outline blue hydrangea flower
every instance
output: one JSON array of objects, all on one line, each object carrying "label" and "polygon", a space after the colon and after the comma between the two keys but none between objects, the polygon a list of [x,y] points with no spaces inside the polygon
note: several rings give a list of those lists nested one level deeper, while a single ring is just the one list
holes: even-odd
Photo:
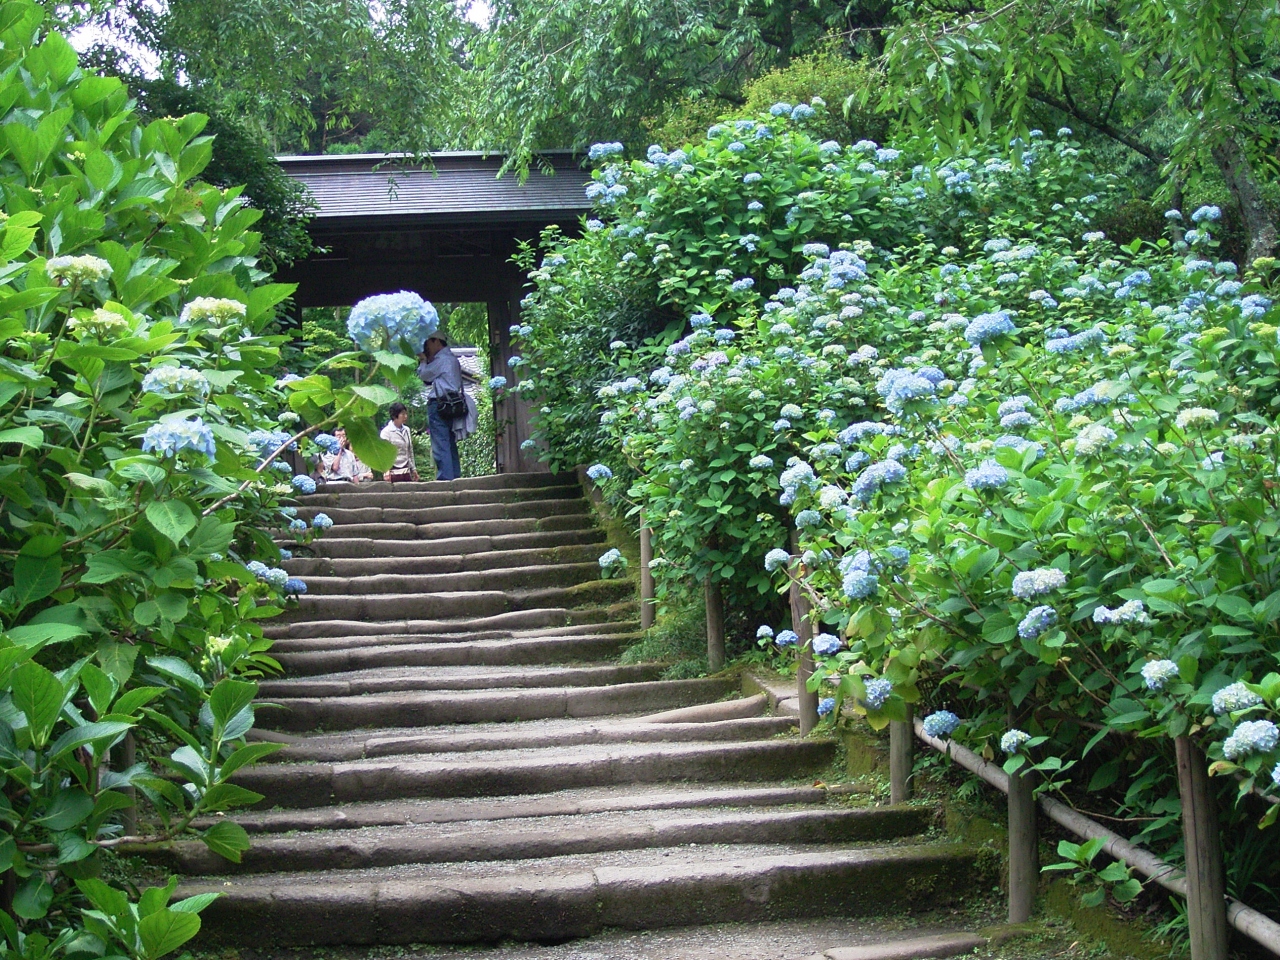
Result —
[{"label": "blue hydrangea flower", "polygon": [[819,717],[825,717],[835,709],[835,697],[826,697],[820,699],[817,706],[817,713]]},{"label": "blue hydrangea flower", "polygon": [[291,481],[292,486],[300,493],[305,495],[315,493],[316,489],[316,483],[310,476],[302,475],[295,475]]},{"label": "blue hydrangea flower", "polygon": [[618,549],[612,548],[599,557],[598,562],[601,569],[608,569],[625,562],[624,557]]},{"label": "blue hydrangea flower", "polygon": [[166,398],[182,396],[204,397],[209,391],[211,386],[203,373],[186,367],[169,365],[153,368],[144,378],[141,385],[142,391]]},{"label": "blue hydrangea flower", "polygon": [[752,288],[755,283],[754,279],[750,277],[745,277],[734,281],[730,285],[730,289],[734,292],[744,292]]},{"label": "blue hydrangea flower", "polygon": [[906,468],[896,460],[885,460],[869,466],[860,473],[851,488],[851,495],[864,503],[869,502],[874,493],[886,484],[900,482],[906,479],[907,473]]},{"label": "blue hydrangea flower", "polygon": [[878,579],[876,575],[868,570],[854,568],[845,573],[842,583],[842,591],[847,598],[854,600],[864,599],[873,595],[878,589]]},{"label": "blue hydrangea flower", "polygon": [[287,571],[281,568],[274,567],[268,569],[261,579],[277,589],[283,590],[290,579]]},{"label": "blue hydrangea flower", "polygon": [[983,461],[979,466],[965,471],[965,483],[971,489],[977,491],[997,489],[1009,483],[1009,476],[1004,467],[994,460],[989,459]]},{"label": "blue hydrangea flower", "polygon": [[1242,682],[1236,682],[1220,689],[1212,696],[1212,705],[1215,714],[1220,716],[1225,714],[1238,712],[1259,705],[1263,702],[1262,698],[1251,690]]},{"label": "blue hydrangea flower", "polygon": [[495,376],[489,379],[489,389],[494,391],[502,389],[506,387],[508,383],[507,377],[502,376]]},{"label": "blue hydrangea flower", "polygon": [[784,549],[776,548],[765,553],[764,566],[766,571],[772,573],[789,565],[791,560],[789,552]]},{"label": "blue hydrangea flower", "polygon": [[401,291],[393,294],[381,294],[366,298],[353,307],[347,323],[348,334],[360,348],[369,351],[381,349],[404,352],[415,355],[420,352],[427,337],[438,329],[439,318],[435,307],[413,292]]},{"label": "blue hydrangea flower", "polygon": [[312,439],[315,444],[327,453],[332,454],[338,453],[341,448],[340,442],[332,435],[325,433],[314,435]]},{"label": "blue hydrangea flower", "polygon": [[616,142],[605,142],[593,144],[589,149],[588,158],[592,161],[598,161],[614,155],[622,153],[624,149],[623,144]]},{"label": "blue hydrangea flower", "polygon": [[1065,586],[1067,581],[1064,573],[1057,568],[1049,567],[1020,572],[1013,578],[1011,592],[1017,598],[1025,600],[1044,595]]},{"label": "blue hydrangea flower", "polygon": [[761,625],[758,629],[756,635],[757,639],[770,639],[774,637],[774,631],[769,625]]},{"label": "blue hydrangea flower", "polygon": [[1222,215],[1220,207],[1216,205],[1203,205],[1193,212],[1192,217],[1192,221],[1196,223],[1213,222],[1220,220]]},{"label": "blue hydrangea flower", "polygon": [[877,678],[865,682],[865,689],[866,693],[864,702],[869,709],[877,710],[881,709],[892,693],[892,683],[886,678]]},{"label": "blue hydrangea flower", "polygon": [[162,457],[176,457],[179,452],[187,450],[203,454],[212,461],[216,456],[216,447],[213,433],[200,418],[161,421],[150,426],[145,433],[142,440],[142,451],[153,452]]},{"label": "blue hydrangea flower", "polygon": [[279,553],[281,561],[291,560],[293,557],[292,551],[286,548],[279,548]]},{"label": "blue hydrangea flower", "polygon": [[995,311],[978,315],[965,327],[964,338],[970,343],[976,346],[996,337],[1015,334],[1017,329],[1006,311]]},{"label": "blue hydrangea flower", "polygon": [[328,530],[334,525],[334,521],[325,513],[317,513],[312,520],[312,527],[317,530]]},{"label": "blue hydrangea flower", "polygon": [[1052,606],[1041,605],[1033,608],[1020,622],[1017,629],[1019,636],[1025,639],[1035,639],[1058,623],[1058,614]]},{"label": "blue hydrangea flower", "polygon": [[792,630],[783,630],[778,632],[775,638],[775,645],[781,648],[797,645],[799,639],[798,635]]},{"label": "blue hydrangea flower", "polygon": [[843,641],[837,636],[827,633],[821,633],[814,637],[810,643],[815,654],[825,656],[833,655],[844,647]]},{"label": "blue hydrangea flower", "polygon": [[254,560],[249,562],[245,565],[247,570],[257,578],[261,580],[265,579],[269,569],[266,564],[260,561]]},{"label": "blue hydrangea flower", "polygon": [[1280,741],[1280,731],[1272,721],[1266,720],[1243,721],[1223,743],[1223,754],[1229,760],[1236,760],[1253,753],[1268,753],[1274,750]]},{"label": "blue hydrangea flower", "polygon": [[1146,612],[1143,602],[1135,599],[1126,602],[1114,610],[1101,605],[1094,609],[1092,618],[1095,623],[1102,624],[1134,624],[1143,625],[1151,623],[1151,618]]},{"label": "blue hydrangea flower", "polygon": [[748,465],[751,469],[758,470],[770,469],[774,464],[774,460],[766,455],[762,454],[757,454],[748,460]]},{"label": "blue hydrangea flower", "polygon": [[597,482],[602,482],[610,479],[614,476],[612,470],[606,465],[601,463],[597,463],[588,468],[587,473],[588,477]]},{"label": "blue hydrangea flower", "polygon": [[1168,683],[1179,675],[1179,668],[1174,661],[1166,659],[1146,662],[1142,667],[1141,674],[1148,691],[1162,691]]},{"label": "blue hydrangea flower", "polygon": [[296,533],[305,533],[308,529],[308,525],[306,521],[299,518],[296,518],[290,521],[289,526],[290,531]]},{"label": "blue hydrangea flower", "polygon": [[960,718],[950,711],[941,710],[930,714],[923,721],[923,729],[926,735],[938,739],[948,738],[960,725]]},{"label": "blue hydrangea flower", "polygon": [[286,594],[297,595],[303,594],[307,592],[307,587],[306,582],[298,578],[288,578],[283,585],[283,589]]},{"label": "blue hydrangea flower", "polygon": [[1004,734],[1001,739],[1000,744],[1002,751],[1008,755],[1012,755],[1020,753],[1031,738],[1027,733],[1018,729],[1011,729]]},{"label": "blue hydrangea flower", "polygon": [[807,509],[801,511],[796,517],[795,521],[797,528],[803,529],[809,527],[818,526],[821,522],[821,515],[815,510]]}]

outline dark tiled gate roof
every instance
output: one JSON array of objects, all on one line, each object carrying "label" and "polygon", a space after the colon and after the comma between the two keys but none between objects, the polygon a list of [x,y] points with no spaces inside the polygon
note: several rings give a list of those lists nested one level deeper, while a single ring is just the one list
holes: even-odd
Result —
[{"label": "dark tiled gate roof", "polygon": [[477,153],[436,153],[428,165],[414,164],[410,158],[382,154],[287,157],[278,158],[285,172],[309,187],[318,207],[314,224],[319,228],[394,222],[398,225],[496,224],[558,220],[587,212],[590,207],[583,194],[590,175],[581,167],[581,156],[566,152],[543,154],[544,169],[533,167],[523,183],[514,172],[498,176],[504,157]]}]

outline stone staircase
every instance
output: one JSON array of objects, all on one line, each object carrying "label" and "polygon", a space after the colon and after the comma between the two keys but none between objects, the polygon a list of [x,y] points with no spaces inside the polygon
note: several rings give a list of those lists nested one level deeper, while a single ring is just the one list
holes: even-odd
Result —
[{"label": "stone staircase", "polygon": [[255,840],[240,864],[229,864],[195,842],[173,843],[154,855],[186,877],[181,894],[222,893],[203,915],[208,937],[254,947],[569,940],[612,928],[642,929],[711,923],[900,914],[956,899],[974,886],[980,872],[973,849],[921,840],[934,815],[927,807],[852,807],[813,783],[836,759],[832,740],[796,736],[793,717],[769,715],[767,696],[744,697],[735,678],[661,680],[661,664],[619,665],[617,656],[639,635],[631,581],[601,579],[597,559],[607,546],[581,489],[573,479],[532,473],[423,484],[369,484],[305,498],[299,515],[327,512],[336,526],[288,568],[310,586],[296,607],[267,629],[288,677],[262,683],[258,736],[288,744],[271,761],[241,772],[237,781],[266,797],[257,809],[235,816]]}]

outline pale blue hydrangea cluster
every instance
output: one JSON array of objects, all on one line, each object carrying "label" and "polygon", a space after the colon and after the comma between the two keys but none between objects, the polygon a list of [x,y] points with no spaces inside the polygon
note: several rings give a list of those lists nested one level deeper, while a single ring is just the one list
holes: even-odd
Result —
[{"label": "pale blue hydrangea cluster", "polygon": [[924,371],[919,370],[915,371],[901,368],[894,368],[885,372],[875,385],[876,391],[883,399],[887,408],[894,413],[901,413],[905,408],[905,404],[913,400],[930,398],[936,394],[938,384],[941,380],[924,375]]},{"label": "pale blue hydrangea cluster", "polygon": [[599,482],[607,481],[613,477],[613,471],[606,465],[602,463],[597,463],[588,468],[587,473],[588,477],[594,481]]},{"label": "pale blue hydrangea cluster", "polygon": [[336,437],[330,434],[324,433],[320,433],[315,435],[312,439],[313,443],[324,451],[329,454],[337,454],[341,448],[340,443]]},{"label": "pale blue hydrangea cluster", "polygon": [[872,496],[886,484],[901,482],[907,478],[907,470],[900,462],[893,460],[884,460],[870,465],[861,472],[855,480],[851,488],[851,496],[864,503],[870,502]]},{"label": "pale blue hydrangea cluster", "polygon": [[819,717],[825,717],[834,711],[836,702],[834,697],[824,697],[819,700],[817,707],[817,713]]},{"label": "pale blue hydrangea cluster", "polygon": [[1150,624],[1151,620],[1142,601],[1133,599],[1114,609],[1101,605],[1094,609],[1092,618],[1095,623],[1108,625],[1125,624],[1143,625]]},{"label": "pale blue hydrangea cluster", "polygon": [[826,633],[820,633],[812,639],[811,644],[813,650],[815,654],[825,656],[833,655],[844,647],[843,641],[838,637],[832,634]]},{"label": "pale blue hydrangea cluster", "polygon": [[326,514],[322,512],[317,514],[312,518],[311,525],[314,529],[324,531],[332,528],[335,522]]},{"label": "pale blue hydrangea cluster", "polygon": [[1031,739],[1030,735],[1020,729],[1011,729],[1001,737],[1000,746],[1003,752],[1008,755],[1014,755],[1020,753]]},{"label": "pale blue hydrangea cluster", "polygon": [[1093,423],[1084,427],[1076,436],[1074,450],[1077,457],[1086,457],[1095,456],[1105,451],[1117,438],[1116,432],[1106,425],[1099,423]]},{"label": "pale blue hydrangea cluster", "polygon": [[791,560],[791,556],[787,550],[779,548],[774,548],[767,552],[764,559],[764,567],[766,572],[773,573],[788,566]]},{"label": "pale blue hydrangea cluster", "polygon": [[756,635],[757,639],[772,639],[774,636],[774,632],[771,626],[766,625],[762,625],[758,627]]},{"label": "pale blue hydrangea cluster", "polygon": [[315,493],[316,489],[316,482],[309,476],[300,474],[293,477],[291,481],[293,488],[301,494],[307,495]]},{"label": "pale blue hydrangea cluster", "polygon": [[821,523],[821,516],[816,510],[810,509],[806,509],[801,511],[796,515],[795,522],[796,527],[800,529],[811,527],[818,527]]},{"label": "pale blue hydrangea cluster", "polygon": [[406,290],[395,293],[375,295],[362,300],[353,307],[347,323],[348,334],[359,347],[365,350],[387,349],[393,351],[399,350],[415,355],[420,352],[427,337],[438,330],[439,317],[434,306],[415,293]]},{"label": "pale blue hydrangea cluster", "polygon": [[1019,599],[1025,600],[1044,595],[1066,586],[1067,579],[1063,571],[1053,567],[1048,567],[1019,572],[1013,579],[1011,587],[1012,594]]},{"label": "pale blue hydrangea cluster", "polygon": [[142,451],[153,452],[162,457],[176,457],[183,449],[203,454],[212,461],[216,456],[216,447],[214,435],[208,426],[199,418],[177,420],[164,420],[154,424],[147,429],[142,440]]},{"label": "pale blue hydrangea cluster", "polygon": [[783,630],[778,632],[775,638],[775,645],[780,648],[784,648],[794,646],[798,643],[799,639],[798,635],[792,630]]},{"label": "pale blue hydrangea cluster", "polygon": [[1147,689],[1155,692],[1162,691],[1168,683],[1179,675],[1179,668],[1173,660],[1162,659],[1148,662],[1141,667],[1141,674]]},{"label": "pale blue hydrangea cluster", "polygon": [[842,591],[847,598],[855,600],[867,598],[877,592],[879,584],[877,571],[869,553],[864,550],[847,555],[840,561],[838,568],[842,578]]},{"label": "pale blue hydrangea cluster", "polygon": [[625,559],[619,550],[615,548],[611,548],[599,557],[598,564],[601,569],[606,570],[610,569],[621,564],[625,564]]},{"label": "pale blue hydrangea cluster", "polygon": [[277,589],[283,589],[290,578],[288,574],[284,569],[276,567],[268,567],[260,561],[255,560],[246,564],[246,568],[258,579],[269,584]]},{"label": "pale blue hydrangea cluster", "polygon": [[304,534],[308,529],[308,525],[305,520],[298,518],[294,518],[289,522],[288,527],[290,531],[296,534]]},{"label": "pale blue hydrangea cluster", "polygon": [[286,594],[295,596],[303,594],[307,592],[307,585],[301,578],[291,578],[286,580],[283,586],[283,590]]},{"label": "pale blue hydrangea cluster", "polygon": [[749,459],[748,466],[754,470],[765,470],[773,467],[774,463],[772,458],[764,454],[757,454]]},{"label": "pale blue hydrangea cluster", "polygon": [[1052,606],[1042,605],[1035,607],[1027,613],[1019,623],[1017,629],[1018,635],[1024,639],[1036,639],[1058,623],[1058,614]]},{"label": "pale blue hydrangea cluster", "polygon": [[1046,351],[1057,354],[1074,353],[1089,347],[1102,344],[1106,339],[1106,333],[1099,327],[1094,327],[1070,336],[1065,335],[1049,339],[1046,344]]},{"label": "pale blue hydrangea cluster", "polygon": [[961,723],[960,718],[953,712],[946,710],[942,710],[931,713],[923,719],[923,729],[925,734],[936,739],[944,739],[954,733]]},{"label": "pale blue hydrangea cluster", "polygon": [[505,376],[495,376],[490,378],[488,385],[490,390],[496,391],[505,388],[509,382]]},{"label": "pale blue hydrangea cluster", "polygon": [[730,289],[734,292],[744,292],[751,289],[755,284],[755,280],[750,277],[745,277],[733,281],[730,285]]},{"label": "pale blue hydrangea cluster", "polygon": [[878,710],[882,708],[892,693],[892,682],[885,678],[877,678],[866,681],[865,686],[865,696],[864,703],[870,710]]},{"label": "pale blue hydrangea cluster", "polygon": [[1108,405],[1112,403],[1112,399],[1108,394],[1105,384],[1096,384],[1076,393],[1073,397],[1060,397],[1055,401],[1054,410],[1058,413],[1073,413],[1091,406],[1100,405]]},{"label": "pale blue hydrangea cluster", "polygon": [[1252,691],[1242,682],[1235,682],[1217,691],[1212,698],[1212,706],[1215,714],[1219,716],[1246,710],[1263,703],[1262,697]]},{"label": "pale blue hydrangea cluster", "polygon": [[965,471],[965,485],[975,491],[980,491],[997,489],[1006,485],[1009,481],[1009,475],[1006,469],[993,459],[987,459],[976,467]]},{"label": "pale blue hydrangea cluster", "polygon": [[600,142],[592,145],[589,149],[588,156],[591,161],[598,161],[623,152],[624,148],[623,144],[616,142]]},{"label": "pale blue hydrangea cluster", "polygon": [[265,458],[284,448],[290,450],[296,450],[296,443],[288,432],[281,431],[255,430],[248,434],[247,439],[249,446],[257,450],[261,457]]},{"label": "pale blue hydrangea cluster", "polygon": [[1280,731],[1271,720],[1253,720],[1240,723],[1233,732],[1223,743],[1223,754],[1229,760],[1235,761],[1254,753],[1271,753],[1280,741]]},{"label": "pale blue hydrangea cluster", "polygon": [[210,384],[202,372],[187,367],[170,365],[155,368],[146,374],[142,382],[141,389],[145,392],[164,397],[191,396],[202,397],[210,391]]},{"label": "pale blue hydrangea cluster", "polygon": [[1222,215],[1220,207],[1216,205],[1204,205],[1193,212],[1191,219],[1194,223],[1215,222],[1220,220]]},{"label": "pale blue hydrangea cluster", "polygon": [[1016,333],[1017,329],[1007,311],[993,311],[976,316],[966,327],[964,331],[964,339],[976,346],[995,338]]}]

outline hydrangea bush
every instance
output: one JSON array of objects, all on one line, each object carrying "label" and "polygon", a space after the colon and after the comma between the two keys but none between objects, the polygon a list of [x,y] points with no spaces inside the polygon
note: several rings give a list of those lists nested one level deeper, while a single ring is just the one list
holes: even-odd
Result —
[{"label": "hydrangea bush", "polygon": [[[0,866],[14,877],[0,905],[0,930],[22,956],[62,955],[71,940],[80,953],[154,959],[194,936],[205,900],[166,906],[171,889],[150,894],[144,923],[124,894],[96,880],[106,850],[186,834],[197,819],[262,798],[228,781],[236,770],[274,751],[274,744],[244,742],[254,720],[255,677],[276,667],[259,625],[306,588],[281,568],[289,538],[304,547],[325,524],[299,520],[288,499],[311,488],[306,478],[292,483],[291,455],[316,452],[307,435],[342,423],[365,461],[376,467],[384,453],[371,417],[387,390],[370,379],[376,370],[411,378],[414,361],[406,355],[350,353],[334,362],[364,368],[363,385],[334,392],[322,377],[273,379],[285,338],[274,331],[274,308],[293,288],[268,282],[257,261],[260,237],[250,229],[260,216],[239,194],[197,180],[212,151],[200,114],[141,123],[121,82],[82,71],[67,40],[43,29],[37,4],[6,3],[0,22],[0,90],[5,106],[0,166],[0,488],[0,750],[3,754]],[[216,853],[237,861],[249,838],[233,821],[220,819],[197,834]],[[132,733],[137,733],[137,763],[120,762]],[[97,910],[80,931],[81,907]]]}]

